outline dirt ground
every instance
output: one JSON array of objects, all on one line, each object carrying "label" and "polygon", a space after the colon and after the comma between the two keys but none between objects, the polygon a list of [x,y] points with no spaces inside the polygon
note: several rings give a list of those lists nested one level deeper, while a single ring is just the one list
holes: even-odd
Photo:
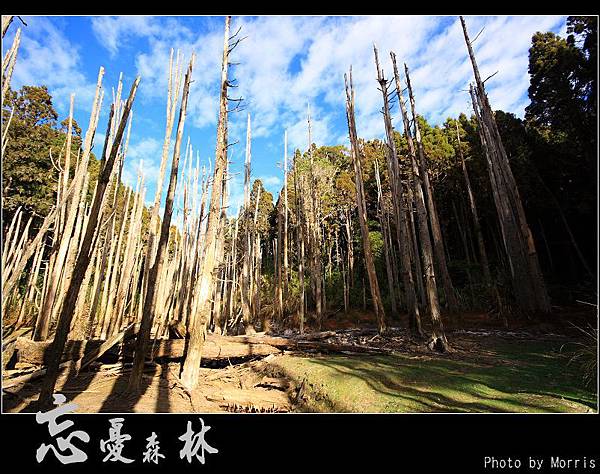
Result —
[{"label": "dirt ground", "polygon": [[[143,379],[143,393],[134,396],[125,391],[131,369],[131,362],[102,363],[96,362],[77,376],[73,367],[64,370],[57,382],[57,390],[79,406],[77,411],[83,413],[107,412],[112,413],[132,412],[145,413],[236,412],[240,413],[305,411],[307,399],[306,377],[281,369],[292,360],[319,358],[324,351],[313,350],[300,352],[285,351],[268,356],[205,363],[201,370],[201,379],[197,389],[190,392],[183,387],[177,376],[180,365],[177,361],[156,361],[147,365]],[[418,368],[433,362],[475,364],[484,369],[502,366],[526,367],[527,361],[508,358],[496,349],[504,343],[516,348],[535,342],[548,342],[555,348],[574,340],[578,333],[562,325],[524,324],[520,327],[505,329],[501,324],[477,314],[463,315],[460,326],[449,321],[448,336],[454,351],[444,354],[436,354],[428,350],[424,342],[412,339],[405,328],[394,327],[384,336],[378,335],[374,328],[363,328],[368,322],[369,315],[355,315],[339,321],[329,320],[325,330],[332,331],[320,340],[328,343],[357,345],[376,348],[383,354],[399,354]],[[26,412],[37,411],[34,403],[38,396],[42,381],[38,380],[3,390],[3,412]],[[24,373],[35,368],[19,367],[18,370],[4,370],[2,380]],[[362,329],[351,328],[348,319],[359,324]],[[369,361],[370,354],[360,354],[361,360]],[[295,336],[286,331],[288,337]],[[553,358],[562,357],[554,353]],[[337,354],[342,358],[347,354]]]},{"label": "dirt ground", "polygon": [[[179,369],[179,363],[166,363],[147,367],[143,376],[143,393],[137,396],[127,393],[126,388],[131,369],[117,364],[98,365],[74,378],[68,369],[62,373],[57,382],[57,391],[78,405],[77,412],[84,413],[106,412],[111,413],[130,412],[147,413],[234,412],[288,412],[294,408],[287,390],[293,390],[288,379],[269,376],[268,360],[254,360],[217,369],[202,368],[199,388],[191,393],[184,389],[175,375]],[[13,389],[4,389],[3,412],[25,412],[36,411],[34,403],[39,394],[40,382],[36,381]]]}]

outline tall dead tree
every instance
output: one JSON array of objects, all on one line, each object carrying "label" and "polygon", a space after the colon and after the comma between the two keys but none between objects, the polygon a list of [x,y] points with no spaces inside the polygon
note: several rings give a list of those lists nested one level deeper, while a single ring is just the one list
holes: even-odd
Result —
[{"label": "tall dead tree", "polygon": [[210,310],[211,306],[210,295],[215,271],[216,243],[218,228],[221,222],[221,218],[223,181],[227,173],[228,159],[228,88],[232,85],[228,78],[229,55],[242,39],[235,39],[240,30],[232,36],[229,35],[231,16],[226,16],[225,25],[222,66],[220,88],[220,102],[215,157],[215,164],[210,204],[207,220],[207,225],[203,243],[204,250],[202,263],[194,293],[198,303],[197,310],[190,316],[189,337],[185,359],[182,364],[181,379],[185,386],[192,390],[197,384],[199,375],[202,350],[206,335],[206,327],[210,319]]},{"label": "tall dead tree", "polygon": [[[421,254],[423,261],[423,268],[425,276],[425,283],[428,306],[432,323],[432,334],[428,344],[431,350],[449,351],[450,347],[445,335],[438,298],[433,251],[428,225],[427,209],[423,189],[422,179],[416,157],[416,149],[410,129],[410,123],[403,96],[402,90],[399,86],[399,81],[396,82],[398,99],[403,119],[405,137],[407,141],[412,169],[413,190],[417,213],[419,236],[421,247]],[[394,66],[395,66],[395,56],[391,55]],[[397,67],[394,67],[395,78],[397,75]]]},{"label": "tall dead tree", "polygon": [[60,280],[68,254],[69,246],[79,207],[78,206],[84,183],[91,151],[93,138],[97,124],[98,114],[100,107],[100,92],[104,71],[101,67],[98,77],[93,107],[83,149],[83,153],[76,170],[72,185],[73,189],[65,203],[66,209],[58,208],[58,217],[66,211],[66,219],[65,226],[59,236],[55,235],[56,253],[56,258],[51,274],[49,275],[47,292],[44,296],[44,303],[34,331],[34,340],[39,341],[47,340],[54,307],[57,310],[58,305],[55,301],[59,288]]},{"label": "tall dead tree", "polygon": [[[390,81],[386,80],[378,60],[378,51],[374,44],[374,53],[377,72],[377,78],[383,97],[383,111],[386,134],[386,156],[388,167],[390,187],[394,212],[393,216],[396,229],[396,239],[400,248],[402,277],[411,332],[418,337],[422,336],[422,332],[419,308],[417,302],[413,277],[410,252],[410,234],[408,210],[408,204],[405,200],[401,178],[390,113],[389,99],[390,95],[389,90]],[[421,277],[417,272],[417,279]]]},{"label": "tall dead tree", "polygon": [[384,207],[383,194],[379,169],[378,161],[375,159],[375,175],[377,187],[378,199],[378,215],[383,236],[384,245],[384,249],[390,301],[391,305],[392,317],[397,317],[398,313],[397,301],[398,301],[395,283],[395,279],[392,261],[391,241],[389,238],[389,229],[387,225],[386,214]]},{"label": "tall dead tree", "polygon": [[525,311],[548,313],[551,311],[550,301],[541,270],[533,238],[526,217],[520,196],[485,89],[484,83],[481,79],[474,53],[468,34],[464,19],[461,15],[460,19],[466,44],[473,69],[476,84],[474,92],[474,102],[479,126],[481,127],[488,164],[488,169],[492,186],[495,190],[494,199],[498,214],[505,248],[509,263],[515,297],[520,308]]},{"label": "tall dead tree", "polygon": [[[59,317],[54,339],[49,348],[49,361],[43,385],[38,401],[41,408],[48,408],[52,406],[52,397],[58,375],[61,358],[70,328],[81,286],[83,282],[91,257],[90,251],[92,248],[101,207],[105,192],[110,180],[129,114],[133,104],[140,79],[138,75],[132,85],[131,90],[123,111],[117,131],[108,158],[104,152],[101,161],[101,172],[98,179],[95,197],[91,207],[90,213],[81,247]],[[113,119],[114,105],[109,118],[109,122]],[[92,129],[87,132],[93,135],[95,129]],[[108,134],[104,143],[109,139]],[[91,146],[91,137],[89,142]]]},{"label": "tall dead tree", "polygon": [[283,292],[287,297],[287,287],[289,279],[288,274],[289,261],[288,254],[288,170],[287,129],[284,133],[284,214],[283,237],[282,243],[283,247],[283,275],[284,285]]},{"label": "tall dead tree", "polygon": [[461,165],[467,191],[471,213],[479,250],[479,254],[485,282],[489,285],[492,280],[487,255],[476,204],[475,198],[472,189],[467,168],[462,149],[458,124],[458,119],[456,123],[457,141],[459,154],[461,161]]},{"label": "tall dead tree", "polygon": [[21,33],[21,28],[18,28],[17,32],[15,36],[11,48],[7,52],[3,59],[2,64],[2,97],[5,98],[7,93],[10,86],[11,79],[15,64],[20,43]]},{"label": "tall dead tree", "polygon": [[242,314],[245,330],[250,334],[253,330],[251,319],[252,313],[252,302],[251,295],[252,277],[253,273],[252,268],[252,248],[253,240],[250,225],[250,185],[251,163],[251,118],[249,113],[247,119],[246,148],[244,174],[244,200],[243,209],[241,215],[243,219],[245,232],[242,251],[243,259],[241,279],[241,296]]},{"label": "tall dead tree", "polygon": [[[458,303],[452,281],[447,267],[445,246],[434,198],[432,185],[429,178],[429,174],[419,128],[413,91],[407,66],[405,65],[405,70],[406,80],[411,108],[414,135],[417,147],[419,159],[418,163],[423,185],[423,189],[425,194],[431,231],[433,238],[433,246],[436,258],[436,262],[442,282],[448,307],[453,312],[458,311]],[[400,81],[395,66],[395,77],[397,85],[397,89],[400,90]],[[394,56],[391,57],[395,64]]]},{"label": "tall dead tree", "polygon": [[372,253],[367,224],[367,218],[361,161],[363,153],[359,146],[358,136],[356,130],[354,104],[354,92],[352,78],[352,68],[350,68],[349,77],[344,74],[346,94],[346,112],[349,131],[349,138],[351,146],[351,152],[355,173],[356,197],[359,221],[362,235],[365,264],[368,276],[371,293],[373,308],[376,315],[379,333],[383,334],[386,330],[385,314],[381,297]]},{"label": "tall dead tree", "polygon": [[304,333],[305,308],[306,304],[304,275],[305,257],[305,237],[303,211],[303,197],[299,190],[299,181],[297,161],[298,155],[295,155],[293,161],[293,167],[294,189],[296,212],[296,234],[298,254],[298,263],[299,293],[298,312],[297,310],[300,335]]},{"label": "tall dead tree", "polygon": [[129,390],[137,394],[141,388],[141,384],[144,362],[150,337],[150,333],[155,316],[157,301],[157,294],[156,289],[158,278],[164,264],[166,254],[176,189],[181,145],[186,116],[189,92],[195,56],[193,52],[185,77],[180,108],[169,183],[165,205],[165,209],[161,226],[160,238],[158,244],[156,257],[149,271],[141,323],[139,332],[136,341],[133,366],[128,385]]},{"label": "tall dead tree", "polygon": [[2,28],[2,38],[4,37],[10,25],[14,19],[14,15],[3,15],[1,16]]},{"label": "tall dead tree", "polygon": [[316,320],[319,331],[323,321],[323,308],[322,304],[323,298],[321,250],[320,241],[321,243],[320,223],[320,207],[317,198],[317,183],[314,171],[314,159],[312,143],[310,107],[309,105],[307,115],[308,137],[309,171],[311,204],[310,207],[308,226],[309,245],[311,265],[311,277],[315,303]]}]

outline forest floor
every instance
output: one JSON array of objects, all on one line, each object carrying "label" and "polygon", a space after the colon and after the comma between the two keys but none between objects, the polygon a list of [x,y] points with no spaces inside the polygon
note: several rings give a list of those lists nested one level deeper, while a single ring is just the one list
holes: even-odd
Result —
[{"label": "forest floor", "polygon": [[[142,393],[134,396],[126,391],[131,364],[113,363],[94,363],[90,369],[77,375],[73,369],[66,369],[57,382],[57,390],[78,405],[78,412],[92,413],[103,412],[183,413],[196,412],[521,412],[537,413],[556,412],[591,413],[597,410],[596,384],[584,385],[580,366],[569,362],[569,352],[580,339],[576,332],[563,328],[526,324],[516,328],[502,328],[474,313],[465,316],[459,326],[448,325],[448,337],[454,350],[450,353],[439,354],[429,351],[422,342],[411,340],[405,329],[394,328],[384,337],[363,328],[369,314],[355,314],[356,321],[346,318],[328,321],[326,329],[334,330],[323,342],[377,347],[388,352],[375,354],[328,353],[317,349],[286,351],[271,355],[208,363],[201,369],[201,380],[197,389],[190,393],[183,388],[177,376],[180,363],[160,360],[146,366]],[[34,403],[42,383],[38,380],[10,389],[5,389],[3,395],[3,412],[35,412]],[[360,323],[361,330],[351,328],[353,322]]]}]

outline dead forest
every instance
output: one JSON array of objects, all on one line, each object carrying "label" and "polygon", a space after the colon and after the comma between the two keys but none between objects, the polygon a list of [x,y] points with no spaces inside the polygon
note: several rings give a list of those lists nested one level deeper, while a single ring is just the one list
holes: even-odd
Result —
[{"label": "dead forest", "polygon": [[[259,365],[281,354],[328,355],[367,358],[402,352],[447,360],[477,358],[482,339],[465,339],[469,333],[512,334],[520,327],[547,339],[580,327],[595,319],[595,296],[571,291],[566,298],[556,276],[564,272],[558,260],[567,260],[581,280],[595,284],[589,242],[581,245],[582,227],[572,226],[557,197],[530,172],[526,182],[520,178],[526,165],[514,158],[514,136],[505,132],[515,119],[494,110],[486,91],[487,78],[481,76],[467,23],[460,16],[465,48],[473,73],[469,90],[458,92],[472,108],[441,127],[431,127],[419,114],[419,99],[411,83],[410,64],[373,44],[373,87],[379,90],[385,138],[371,141],[358,136],[352,65],[340,80],[340,95],[344,95],[349,147],[313,143],[310,106],[306,114],[306,149],[289,150],[286,131],[280,157],[283,187],[274,197],[259,179],[252,180],[252,114],[243,112],[243,99],[235,96],[235,58],[238,46],[243,45],[243,31],[231,29],[231,17],[225,18],[214,160],[203,162],[186,133],[195,59],[172,49],[163,73],[168,79],[160,173],[154,196],[147,196],[143,166],[134,189],[122,183],[131,129],[136,126],[136,94],[143,77],[111,87],[103,82],[104,69],[100,67],[88,124],[77,135],[73,113],[76,96],[72,94],[64,132],[45,153],[56,186],[51,191],[54,202],[43,215],[23,205],[7,207],[3,218],[2,261],[3,402],[12,406],[28,397],[30,410],[52,407],[54,393],[95,373],[118,374],[120,392],[136,395],[148,389],[147,377],[163,378],[190,400],[190,407],[170,407],[202,412],[207,380],[207,367],[217,367],[225,380],[242,363]],[[2,17],[2,36],[11,28],[19,28],[2,62],[3,97],[9,97],[11,78],[26,27],[15,17]],[[243,202],[236,216],[231,213],[229,190],[231,146],[244,147]],[[2,153],[13,148],[17,108],[3,104]],[[232,144],[228,132],[231,114],[245,115],[246,143]],[[529,208],[543,201],[556,226],[544,225]],[[17,188],[3,179],[3,210]],[[268,371],[255,383],[277,385],[278,376]],[[551,249],[545,233],[560,232],[563,239]],[[295,385],[295,401],[302,399],[305,381]],[[102,410],[132,410],[132,406],[105,405]],[[104,133],[105,141],[92,149],[96,133]],[[109,110],[108,123],[99,121],[102,108]],[[182,217],[180,227],[174,224],[179,209]],[[401,119],[395,130],[393,114]],[[436,154],[443,149],[446,161]]]}]

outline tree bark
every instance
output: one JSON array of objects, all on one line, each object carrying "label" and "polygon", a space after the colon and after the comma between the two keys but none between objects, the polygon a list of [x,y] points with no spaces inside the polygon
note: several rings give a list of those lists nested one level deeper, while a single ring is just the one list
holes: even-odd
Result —
[{"label": "tree bark", "polygon": [[478,110],[478,121],[483,130],[483,136],[488,143],[484,146],[488,159],[488,168],[493,187],[497,188],[495,203],[498,212],[510,265],[514,291],[518,305],[525,311],[537,311],[548,314],[551,310],[550,301],[540,267],[535,246],[526,218],[519,192],[493,115],[477,65],[463,16],[460,17],[466,44],[476,80],[476,91],[474,105]]},{"label": "tree bark", "polygon": [[185,76],[173,155],[170,177],[160,235],[156,256],[148,274],[147,288],[145,297],[140,330],[137,337],[133,368],[128,383],[128,390],[136,394],[140,391],[145,356],[152,326],[156,311],[157,297],[156,289],[158,277],[161,273],[166,255],[175,195],[182,137],[186,117],[188,98],[193,66],[195,57],[193,53]]},{"label": "tree bark", "polygon": [[[428,344],[430,349],[443,352],[451,350],[446,338],[441,315],[438,298],[433,256],[433,251],[428,226],[427,210],[419,170],[416,159],[416,150],[410,130],[410,124],[402,92],[398,80],[396,84],[398,97],[403,119],[405,136],[407,140],[412,169],[413,189],[418,217],[418,223],[425,278],[428,305],[432,322],[432,334]],[[395,77],[398,77],[397,68],[394,67]],[[395,55],[392,54],[392,60],[395,66]]]},{"label": "tree bark", "polygon": [[221,76],[220,95],[220,105],[215,156],[215,165],[212,191],[206,231],[204,239],[204,256],[195,295],[199,304],[197,312],[191,315],[190,332],[186,356],[182,365],[181,380],[186,387],[191,390],[196,386],[198,381],[201,357],[206,333],[206,326],[210,318],[210,294],[215,266],[216,238],[220,219],[222,204],[222,184],[227,171],[228,163],[228,125],[227,92],[229,84],[227,77],[230,50],[229,41],[229,30],[231,17],[227,16],[225,23],[224,46]]},{"label": "tree bark", "polygon": [[401,269],[406,299],[410,330],[417,338],[422,336],[420,313],[417,303],[411,266],[409,231],[407,211],[408,206],[403,196],[403,189],[394,138],[389,106],[389,83],[384,77],[383,72],[379,65],[377,48],[374,44],[375,65],[384,103],[383,110],[387,142],[386,151],[390,186],[394,211],[394,220],[396,227],[396,236],[401,255]]},{"label": "tree bark", "polygon": [[350,68],[349,80],[345,74],[346,92],[346,108],[352,157],[355,173],[356,195],[359,221],[361,229],[366,268],[368,276],[371,293],[373,308],[375,312],[377,320],[379,334],[385,333],[386,329],[385,313],[382,302],[369,238],[363,181],[361,160],[362,156],[362,151],[359,146],[355,123],[354,100],[354,93],[352,79],[352,71]]},{"label": "tree bark", "polygon": [[[405,63],[405,71],[413,122],[414,135],[417,147],[419,158],[419,168],[422,180],[424,194],[425,194],[429,220],[433,239],[433,247],[436,257],[436,261],[441,278],[448,307],[453,312],[458,311],[458,303],[450,275],[447,267],[446,256],[444,241],[434,199],[433,188],[430,182],[429,175],[422,143],[415,106],[415,101],[409,75],[408,69]],[[395,69],[395,76],[397,83],[397,89],[400,90],[400,79]]]},{"label": "tree bark", "polygon": [[[126,123],[135,97],[140,78],[138,76],[132,85],[129,97],[125,105],[122,117],[109,156],[103,155],[101,162],[101,173],[98,179],[97,191],[91,208],[90,215],[82,243],[81,248],[65,298],[58,322],[54,339],[50,350],[52,355],[42,390],[38,401],[42,408],[48,408],[52,406],[52,397],[57,379],[61,355],[70,329],[70,325],[82,282],[91,258],[90,251],[98,222],[98,218],[102,201],[114,166],[117,153],[125,128]],[[87,132],[93,136],[94,128]]]}]

